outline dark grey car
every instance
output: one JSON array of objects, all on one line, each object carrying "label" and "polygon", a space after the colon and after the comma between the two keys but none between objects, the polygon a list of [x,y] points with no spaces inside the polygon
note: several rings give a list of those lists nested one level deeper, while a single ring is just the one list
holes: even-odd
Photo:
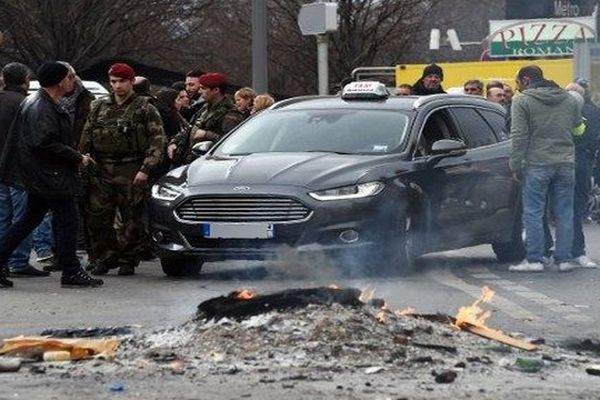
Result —
[{"label": "dark grey car", "polygon": [[283,101],[239,126],[201,157],[189,165],[172,171],[154,186],[151,204],[151,235],[166,275],[181,275],[199,270],[205,261],[269,258],[287,245],[301,252],[324,252],[343,261],[343,265],[358,264],[389,273],[411,271],[413,258],[424,253],[490,243],[501,261],[520,260],[523,255],[519,209],[519,189],[507,166],[509,144],[503,131],[504,117],[502,108],[481,98],[459,95],[437,95],[425,97],[390,97],[368,92],[364,96],[306,97]]}]

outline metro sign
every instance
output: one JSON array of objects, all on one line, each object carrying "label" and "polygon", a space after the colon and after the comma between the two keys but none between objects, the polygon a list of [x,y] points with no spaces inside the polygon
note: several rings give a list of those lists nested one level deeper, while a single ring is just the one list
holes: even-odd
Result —
[{"label": "metro sign", "polygon": [[490,57],[533,57],[573,55],[574,43],[579,42],[594,42],[596,37],[595,22],[594,17],[584,17],[580,18],[521,20],[490,21],[490,34],[488,38],[490,42]]}]

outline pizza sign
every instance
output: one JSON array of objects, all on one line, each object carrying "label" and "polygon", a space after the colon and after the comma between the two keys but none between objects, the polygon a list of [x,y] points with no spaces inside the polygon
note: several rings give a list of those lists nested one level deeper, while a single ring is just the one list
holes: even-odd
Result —
[{"label": "pizza sign", "polygon": [[585,17],[581,18],[518,20],[490,21],[490,34],[488,38],[490,43],[490,57],[534,57],[557,56],[567,56],[573,54],[575,42],[595,42],[596,38],[595,21],[594,17]]}]

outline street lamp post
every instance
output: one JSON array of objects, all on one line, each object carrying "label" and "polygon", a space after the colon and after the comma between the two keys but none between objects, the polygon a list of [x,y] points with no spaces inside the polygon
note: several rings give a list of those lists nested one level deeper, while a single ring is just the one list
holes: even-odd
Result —
[{"label": "street lamp post", "polygon": [[268,77],[267,54],[267,13],[266,0],[253,0],[252,3],[252,85],[255,90],[260,93],[264,93],[268,92]]},{"label": "street lamp post", "polygon": [[328,94],[329,88],[328,61],[328,36],[324,35],[317,35],[316,40],[317,38],[318,66],[318,85],[319,95],[323,95]]}]

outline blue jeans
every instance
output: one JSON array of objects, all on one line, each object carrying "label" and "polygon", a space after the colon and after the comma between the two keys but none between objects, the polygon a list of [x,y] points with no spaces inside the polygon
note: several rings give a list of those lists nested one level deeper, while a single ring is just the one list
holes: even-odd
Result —
[{"label": "blue jeans", "polygon": [[[27,193],[22,191],[0,183],[0,243],[4,240],[10,226],[23,216],[25,212],[27,201]],[[13,272],[23,269],[28,265],[32,246],[32,239],[30,234],[21,242],[12,253],[7,263],[9,270]]]},{"label": "blue jeans", "polygon": [[54,242],[54,236],[53,232],[52,225],[51,213],[49,212],[44,218],[40,225],[34,230],[33,235],[33,248],[37,254],[38,258],[43,257],[49,256],[53,254]]},{"label": "blue jeans", "polygon": [[524,174],[523,193],[523,219],[526,235],[527,262],[542,262],[545,250],[545,240],[543,219],[547,201],[549,200],[553,215],[556,219],[556,239],[554,256],[557,263],[572,260],[571,251],[573,240],[573,225],[574,175],[574,166],[552,166],[534,167],[526,167]]}]

